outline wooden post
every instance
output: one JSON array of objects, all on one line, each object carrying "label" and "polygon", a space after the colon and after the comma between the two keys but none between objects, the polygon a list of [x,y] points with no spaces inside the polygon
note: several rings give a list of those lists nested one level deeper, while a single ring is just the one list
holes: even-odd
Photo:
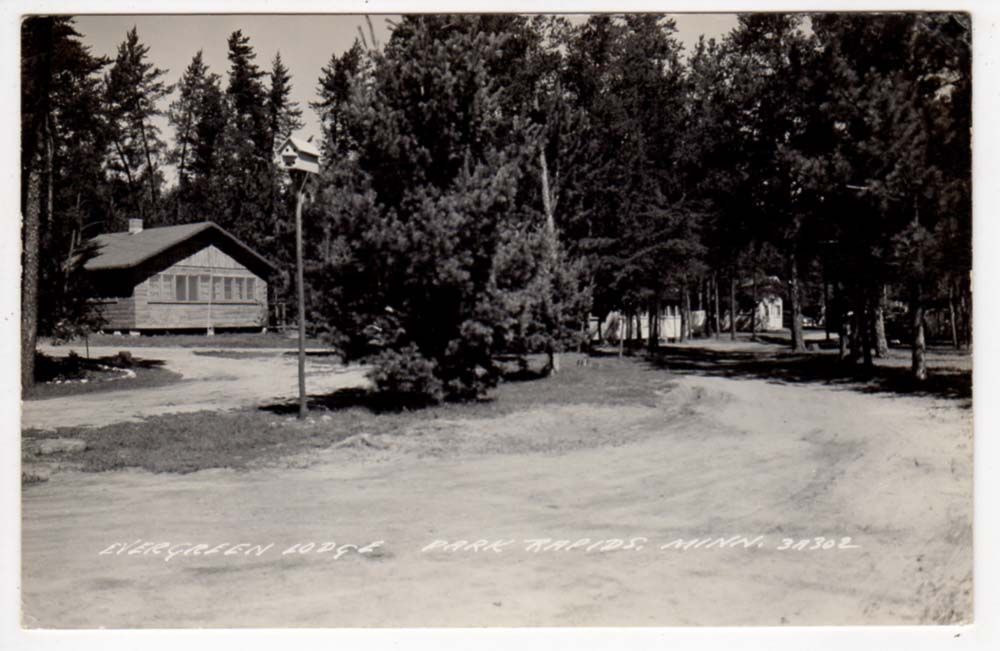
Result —
[{"label": "wooden post", "polygon": [[305,374],[305,310],[302,227],[302,206],[304,199],[304,188],[308,175],[304,172],[300,172],[301,177],[296,194],[296,211],[295,215],[296,239],[297,288],[298,308],[298,353],[299,419],[304,419],[307,413]]},{"label": "wooden post", "polygon": [[208,275],[208,299],[207,314],[206,335],[210,336],[214,336],[214,326],[212,316],[212,312],[214,297],[214,265],[215,263],[211,248],[209,248],[207,253],[209,270]]}]

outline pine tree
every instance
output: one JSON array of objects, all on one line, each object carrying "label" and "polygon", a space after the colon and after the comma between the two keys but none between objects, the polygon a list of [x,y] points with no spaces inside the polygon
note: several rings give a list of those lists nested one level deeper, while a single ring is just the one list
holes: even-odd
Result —
[{"label": "pine tree", "polygon": [[256,57],[248,38],[237,30],[228,39],[230,70],[225,95],[226,122],[218,151],[220,168],[219,175],[223,206],[219,219],[222,225],[252,247],[267,254],[272,249],[273,228],[270,222],[272,194],[272,139],[267,120],[267,94],[263,81],[265,74],[254,61]]},{"label": "pine tree", "polygon": [[267,106],[268,128],[273,152],[277,153],[276,148],[280,146],[286,138],[303,127],[303,123],[301,119],[302,112],[297,103],[290,100],[291,88],[291,76],[283,63],[279,51],[274,58],[270,75],[270,86],[268,91]]},{"label": "pine tree", "polygon": [[108,207],[102,163],[107,145],[100,72],[108,60],[91,55],[68,17],[29,17],[22,22],[21,110],[22,114],[22,175],[21,210],[24,219],[22,249],[22,386],[27,389],[33,382],[34,347],[37,333],[68,336],[99,323],[100,315],[87,299],[87,288],[79,271],[89,253],[83,243],[86,234],[102,224]]},{"label": "pine tree", "polygon": [[127,217],[136,216],[154,221],[159,218],[160,198],[163,182],[162,161],[166,145],[160,136],[154,119],[163,114],[158,107],[159,102],[172,91],[172,87],[161,81],[168,71],[155,67],[148,59],[149,48],[140,42],[137,30],[134,26],[119,47],[115,60],[105,79],[105,89],[108,112],[109,137],[113,152],[106,163],[112,179],[119,217],[116,226],[121,226]]},{"label": "pine tree", "polygon": [[208,71],[200,49],[193,58],[178,84],[179,94],[167,112],[167,118],[174,130],[174,145],[168,153],[167,161],[176,166],[178,181],[173,200],[174,206],[173,222],[178,223],[203,220],[220,206],[214,199],[213,190],[217,182],[217,148],[224,126],[223,102],[219,76]]},{"label": "pine tree", "polygon": [[320,100],[310,103],[310,106],[319,117],[323,134],[323,150],[327,158],[347,154],[356,149],[356,144],[349,136],[348,127],[343,116],[345,106],[351,99],[351,89],[363,72],[365,60],[360,42],[356,40],[351,47],[339,57],[333,53],[327,66],[322,68],[322,74],[316,92]]},{"label": "pine tree", "polygon": [[328,262],[311,273],[317,318],[350,358],[375,356],[376,382],[383,390],[460,398],[480,395],[496,383],[500,374],[494,356],[502,351],[524,352],[559,335],[541,320],[546,316],[569,332],[580,333],[580,313],[563,321],[553,307],[565,303],[559,293],[576,293],[564,284],[562,269],[545,261],[545,255],[555,255],[538,182],[539,144],[543,127],[523,114],[527,95],[505,94],[510,69],[528,63],[515,52],[526,53],[522,17],[451,16],[447,17],[407,17],[396,27],[384,53],[368,51],[367,73],[353,79],[337,114],[346,142],[356,143],[355,155],[328,161],[317,219],[329,221],[332,238],[319,258]]},{"label": "pine tree", "polygon": [[270,286],[275,301],[282,301],[293,293],[292,272],[295,262],[291,245],[294,241],[294,195],[288,183],[287,173],[277,162],[277,150],[290,135],[302,128],[301,111],[297,103],[291,101],[291,77],[278,52],[273,60],[267,99],[267,127],[271,153],[268,168],[270,191],[270,200],[267,208],[270,225],[268,232],[270,239],[265,240],[269,256],[279,266],[280,274],[274,278]]},{"label": "pine tree", "polygon": [[854,15],[817,16],[812,22],[821,50],[821,63],[830,75],[825,103],[835,113],[829,123],[837,125],[832,151],[825,156],[832,161],[821,181],[828,189],[827,204],[840,212],[833,235],[837,241],[836,258],[851,273],[842,283],[851,295],[851,308],[862,317],[855,331],[855,348],[870,362],[869,348],[876,343],[871,320],[887,284],[909,303],[913,378],[926,379],[924,312],[929,302],[942,294],[951,298],[965,290],[971,263],[971,206],[969,200],[969,29],[961,16],[894,14],[862,20]]}]

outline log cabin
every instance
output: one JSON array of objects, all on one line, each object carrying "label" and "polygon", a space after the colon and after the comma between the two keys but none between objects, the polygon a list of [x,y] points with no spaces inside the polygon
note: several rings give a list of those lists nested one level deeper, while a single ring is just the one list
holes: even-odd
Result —
[{"label": "log cabin", "polygon": [[127,331],[133,334],[151,331],[201,330],[212,334],[217,329],[264,329],[267,324],[267,283],[274,269],[272,264],[235,237],[214,223],[205,222],[145,229],[140,219],[130,219],[128,232],[106,233],[91,240],[92,256],[84,263],[105,321],[104,329],[108,331]]}]

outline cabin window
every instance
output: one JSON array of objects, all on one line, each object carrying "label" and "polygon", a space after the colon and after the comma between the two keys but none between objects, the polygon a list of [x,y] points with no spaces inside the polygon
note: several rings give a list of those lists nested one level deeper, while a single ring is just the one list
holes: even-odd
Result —
[{"label": "cabin window", "polygon": [[233,278],[228,277],[224,279],[224,300],[233,300]]},{"label": "cabin window", "polygon": [[187,301],[187,277],[182,275],[177,275],[175,278],[175,300],[180,301]]},{"label": "cabin window", "polygon": [[235,286],[235,290],[234,295],[237,300],[242,300],[245,298],[244,293],[244,285],[243,278],[234,278]]},{"label": "cabin window", "polygon": [[223,278],[219,277],[213,277],[213,300],[218,301],[223,300]]},{"label": "cabin window", "polygon": [[255,285],[255,280],[252,278],[247,278],[245,282],[246,282],[246,299],[252,301],[256,300]]},{"label": "cabin window", "polygon": [[187,301],[198,301],[199,294],[198,277],[193,275],[187,277],[188,283],[188,294]]},{"label": "cabin window", "polygon": [[158,300],[160,297],[160,291],[161,279],[159,274],[150,277],[148,283],[148,296],[149,300]]}]

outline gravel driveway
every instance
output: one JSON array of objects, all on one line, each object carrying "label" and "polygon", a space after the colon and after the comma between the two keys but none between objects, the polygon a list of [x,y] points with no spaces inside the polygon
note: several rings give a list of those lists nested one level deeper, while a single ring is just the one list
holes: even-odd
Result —
[{"label": "gravel driveway", "polygon": [[[283,349],[151,348],[142,347],[129,351],[138,359],[163,361],[166,368],[184,376],[181,381],[170,385],[22,402],[22,426],[26,428],[51,429],[74,426],[101,426],[117,422],[139,420],[146,417],[169,413],[235,409],[291,399],[297,396],[297,359]],[[363,386],[366,382],[364,367],[343,365],[323,357],[307,358],[307,389],[310,394],[326,394],[341,388]],[[127,346],[91,347],[90,356],[97,357],[113,355],[122,350],[129,350]],[[72,347],[41,347],[42,352],[51,355],[67,355]],[[217,355],[220,351],[233,357]]]},{"label": "gravel driveway", "polygon": [[[911,624],[969,622],[972,614],[972,414],[951,402],[859,393],[835,387],[689,375],[675,377],[675,387],[654,405],[554,405],[495,418],[462,419],[383,440],[375,447],[325,450],[307,467],[278,465],[247,472],[211,470],[179,475],[132,470],[104,473],[65,472],[23,493],[23,618],[27,627],[528,626]],[[762,535],[761,548],[663,548],[670,540]],[[423,551],[435,541],[480,541],[516,540],[500,551]],[[165,559],[136,546],[148,542],[204,551]],[[537,552],[525,540],[587,540],[584,547]],[[593,541],[640,540],[643,547],[608,551],[588,547]],[[366,545],[383,541],[372,554],[318,552],[331,546]],[[838,541],[851,536],[851,549],[815,547],[817,536]],[[231,554],[205,552],[219,543]],[[270,546],[263,553],[247,552],[250,545]],[[785,538],[810,544],[789,549]],[[126,545],[141,553],[117,553]]]}]

